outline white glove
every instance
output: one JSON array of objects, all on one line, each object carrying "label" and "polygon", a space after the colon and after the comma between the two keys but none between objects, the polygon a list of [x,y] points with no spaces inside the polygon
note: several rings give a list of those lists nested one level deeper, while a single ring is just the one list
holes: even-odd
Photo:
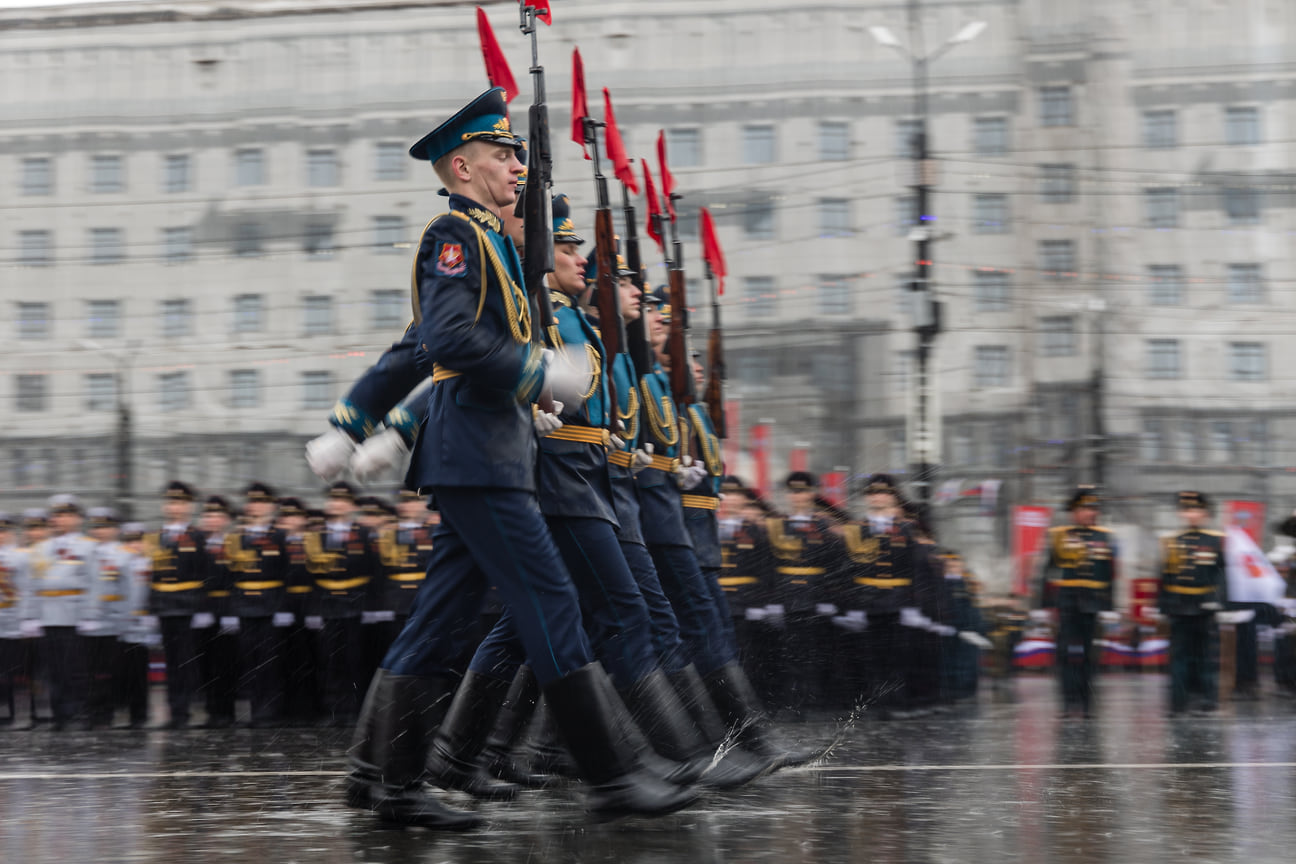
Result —
[{"label": "white glove", "polygon": [[1047,623],[1051,622],[1052,618],[1050,611],[1045,609],[1033,609],[1028,612],[1029,619],[1038,623]]},{"label": "white glove", "polygon": [[219,620],[220,634],[237,634],[240,630],[240,625],[239,618],[234,616],[222,616]]},{"label": "white glove", "polygon": [[277,627],[285,627],[292,626],[295,621],[295,615],[291,612],[275,612],[272,618],[272,626]]},{"label": "white glove", "polygon": [[653,452],[654,449],[652,443],[645,443],[642,447],[635,450],[630,468],[632,474],[636,474],[652,464]]},{"label": "white glove", "polygon": [[312,471],[322,479],[330,482],[338,478],[346,469],[356,444],[349,434],[336,427],[331,427],[327,432],[308,442],[306,446],[306,459]]},{"label": "white glove", "polygon": [[35,619],[30,619],[21,621],[19,627],[19,633],[22,638],[36,638],[43,635],[43,629],[40,621]]},{"label": "white glove", "polygon": [[1209,601],[1201,604],[1201,609],[1205,611],[1214,612],[1221,611],[1223,607],[1219,602]]},{"label": "white glove", "polygon": [[1244,610],[1221,611],[1215,613],[1215,617],[1218,622],[1224,624],[1241,624],[1246,623],[1254,619],[1255,615],[1255,609],[1242,609]]},{"label": "white glove", "polygon": [[823,616],[836,616],[839,610],[836,605],[829,603],[818,603],[815,608],[816,614]]},{"label": "white glove", "polygon": [[160,632],[160,621],[158,617],[153,615],[148,615],[141,618],[141,623],[144,630],[151,633],[156,633]]},{"label": "white glove", "polygon": [[984,650],[989,650],[994,647],[992,642],[979,633],[972,631],[960,631],[958,635],[960,639],[974,646]]},{"label": "white glove", "polygon": [[370,624],[396,620],[394,611],[386,610],[380,610],[376,611],[362,611],[361,619],[363,624]]},{"label": "white glove", "polygon": [[1117,623],[1120,621],[1120,614],[1115,611],[1107,610],[1096,613],[1099,621],[1110,624]]},{"label": "white glove", "polygon": [[767,611],[762,607],[750,607],[745,610],[745,618],[749,621],[761,621],[766,619],[768,615]]},{"label": "white glove", "polygon": [[1153,609],[1149,609],[1144,612],[1145,618],[1151,621],[1160,621],[1164,620],[1165,616],[1160,610]]},{"label": "white glove", "polygon": [[900,610],[900,624],[903,626],[918,629],[926,629],[932,622],[916,608],[907,607]]},{"label": "white glove", "polygon": [[784,619],[785,607],[781,604],[770,604],[765,607],[766,619],[773,625],[777,627],[782,627],[784,623]]},{"label": "white glove", "polygon": [[[832,617],[832,624],[851,633],[857,633],[861,632],[867,628],[867,619],[852,617],[857,613],[851,612],[845,615]],[[859,614],[864,615],[861,611]]]},{"label": "white glove", "polygon": [[705,466],[700,463],[693,461],[691,457],[685,456],[681,461],[679,466],[675,471],[675,478],[677,486],[682,490],[693,489],[709,475]]},{"label": "white glove", "polygon": [[323,630],[323,616],[313,615],[304,617],[306,629],[317,630]]},{"label": "white glove", "polygon": [[215,625],[215,616],[211,613],[201,612],[194,614],[191,620],[191,629],[205,629]]},{"label": "white glove", "polygon": [[401,465],[410,452],[410,448],[397,430],[388,426],[381,432],[369,438],[356,448],[349,462],[350,468],[357,481],[363,484],[369,482],[390,469]]},{"label": "white glove", "polygon": [[[618,434],[614,434],[610,436],[610,445],[612,449],[619,452],[628,450],[628,446],[625,440]],[[617,424],[621,424],[619,420]]]},{"label": "white glove", "polygon": [[934,623],[928,626],[929,631],[942,637],[952,637],[957,635],[959,631],[955,628],[949,625]]},{"label": "white glove", "polygon": [[582,403],[586,394],[590,389],[592,374],[587,353],[583,346],[579,348],[543,349],[544,386],[548,389],[552,399],[576,406]]},{"label": "white glove", "polygon": [[103,628],[103,622],[91,620],[77,621],[76,628],[76,633],[83,635],[93,635]]},{"label": "white glove", "polygon": [[[552,413],[537,409],[533,418],[533,423],[537,434],[542,437],[556,430],[564,425],[559,418],[558,413]],[[555,402],[555,408],[557,412],[558,406]]]}]

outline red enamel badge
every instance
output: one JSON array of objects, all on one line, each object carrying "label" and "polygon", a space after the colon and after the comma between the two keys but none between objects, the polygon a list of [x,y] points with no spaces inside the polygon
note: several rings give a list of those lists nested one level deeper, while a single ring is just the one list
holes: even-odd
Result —
[{"label": "red enamel badge", "polygon": [[447,243],[442,245],[437,262],[437,272],[442,275],[451,276],[462,275],[466,270],[466,266],[461,245]]}]

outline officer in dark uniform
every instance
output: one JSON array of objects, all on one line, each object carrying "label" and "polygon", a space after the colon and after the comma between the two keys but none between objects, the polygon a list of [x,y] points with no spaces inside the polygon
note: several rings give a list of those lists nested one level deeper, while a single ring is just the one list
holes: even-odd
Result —
[{"label": "officer in dark uniform", "polygon": [[1218,696],[1217,660],[1218,630],[1215,617],[1227,601],[1227,576],[1223,533],[1206,528],[1209,518],[1209,506],[1205,494],[1195,491],[1183,491],[1178,494],[1178,512],[1186,530],[1162,540],[1162,560],[1158,599],[1159,612],[1170,621],[1170,712],[1180,714],[1192,707],[1205,711],[1216,711]]},{"label": "officer in dark uniform", "polygon": [[279,499],[277,527],[284,535],[286,563],[284,612],[293,616],[284,633],[283,646],[283,720],[294,725],[308,725],[315,722],[321,714],[322,699],[319,691],[316,664],[316,631],[308,627],[307,618],[319,616],[313,576],[308,569],[305,542],[308,516],[306,507],[296,496]]},{"label": "officer in dark uniform", "polygon": [[384,575],[380,541],[389,519],[389,505],[373,494],[356,498],[356,522],[367,531],[370,547],[369,554],[375,568],[366,587],[361,616],[362,622],[362,654],[360,666],[356,671],[356,680],[364,683],[371,679],[399,630],[395,625],[396,614],[392,605],[393,599]]},{"label": "officer in dark uniform", "polygon": [[173,481],[165,488],[162,506],[165,525],[160,532],[147,535],[144,546],[152,559],[151,611],[159,620],[165,657],[169,714],[168,728],[180,729],[188,727],[196,682],[196,643],[192,624],[194,615],[200,612],[206,599],[204,559],[204,536],[190,522],[194,499],[194,490],[183,481]]},{"label": "officer in dark uniform", "polygon": [[1042,589],[1042,606],[1058,608],[1057,658],[1060,674],[1064,715],[1080,710],[1086,717],[1091,715],[1097,659],[1095,642],[1098,621],[1114,617],[1114,585],[1118,556],[1116,540],[1109,530],[1096,524],[1101,500],[1094,486],[1082,485],[1076,489],[1068,504],[1072,523],[1049,529]]},{"label": "officer in dark uniform", "polygon": [[399,633],[408,618],[417,591],[425,579],[433,547],[433,528],[426,522],[427,500],[412,490],[401,489],[397,496],[398,522],[385,529],[379,539],[379,549],[384,576],[382,591],[386,595],[385,606],[393,610],[395,618],[395,632]]},{"label": "officer in dark uniform", "polygon": [[944,561],[922,509],[915,502],[905,502],[901,510],[913,530],[912,604],[918,615],[907,631],[910,648],[904,659],[908,667],[906,675],[908,697],[907,706],[910,716],[920,716],[937,708],[940,701],[940,677],[941,637],[957,638],[957,630],[951,626],[952,612],[946,600],[944,585]]},{"label": "officer in dark uniform", "polygon": [[749,518],[743,511],[753,503],[752,493],[737,478],[729,476],[722,483],[722,493],[717,512],[722,565],[718,582],[725,594],[732,619],[742,664],[763,702],[768,705],[776,704],[781,695],[774,686],[781,668],[779,647],[781,632],[767,621],[766,607],[771,601],[773,554],[763,522]]},{"label": "officer in dark uniform", "polygon": [[278,725],[282,709],[282,634],[274,618],[285,609],[287,558],[284,535],[274,525],[276,495],[265,483],[255,482],[245,489],[244,522],[226,536],[225,556],[231,579],[230,612],[238,618],[238,638],[241,667],[240,681],[250,700],[249,727],[268,728]]},{"label": "officer in dark uniform", "polygon": [[199,526],[204,538],[204,569],[206,576],[207,598],[201,622],[208,626],[195,628],[195,636],[199,639],[200,663],[207,716],[206,727],[216,729],[229,728],[234,724],[238,686],[239,663],[238,636],[235,627],[237,616],[231,605],[233,587],[226,547],[226,536],[233,521],[229,503],[220,495],[211,495],[204,501]]}]

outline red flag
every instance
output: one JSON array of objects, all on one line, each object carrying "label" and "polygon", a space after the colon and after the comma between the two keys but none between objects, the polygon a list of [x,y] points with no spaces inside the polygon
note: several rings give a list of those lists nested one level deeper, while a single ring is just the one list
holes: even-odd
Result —
[{"label": "red flag", "polygon": [[638,187],[631,163],[626,153],[625,148],[616,124],[608,88],[603,88],[605,103],[605,129],[606,155],[613,164],[615,176],[628,188],[638,195]]},{"label": "red flag", "polygon": [[502,87],[505,91],[505,101],[509,102],[520,93],[503,53],[499,46],[488,18],[482,8],[478,6],[477,11],[478,33],[489,82],[493,86]]},{"label": "red flag", "polygon": [[549,0],[520,0],[527,6],[529,6],[536,10],[536,16],[538,20],[542,21],[547,25],[552,25],[551,9]]},{"label": "red flag", "polygon": [[664,245],[662,236],[656,230],[654,217],[661,214],[660,204],[650,171],[649,164],[642,159],[645,183],[645,193],[647,201],[647,222],[646,231],[649,237],[658,245],[659,249],[664,252]]},{"label": "red flag", "polygon": [[713,221],[708,209],[704,207],[700,209],[700,230],[703,258],[709,266],[717,281],[717,295],[723,295],[724,285],[724,279],[727,274],[727,269],[724,257],[716,235]]},{"label": "red flag", "polygon": [[672,222],[677,218],[672,198],[674,187],[674,182],[668,168],[666,153],[666,142],[664,130],[660,130],[657,145],[663,196],[667,213]]},{"label": "red flag", "polygon": [[572,56],[573,69],[572,74],[573,105],[572,112],[572,140],[581,145],[586,161],[591,158],[585,146],[585,136],[584,121],[589,114],[588,109],[583,64],[579,49],[574,49]]}]

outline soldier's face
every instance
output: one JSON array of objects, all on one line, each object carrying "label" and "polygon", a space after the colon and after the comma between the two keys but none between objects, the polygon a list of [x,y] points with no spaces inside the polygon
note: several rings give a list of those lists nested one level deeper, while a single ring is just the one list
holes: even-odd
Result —
[{"label": "soldier's face", "polygon": [[1078,525],[1087,527],[1095,524],[1098,516],[1098,509],[1093,507],[1078,507],[1073,510],[1073,521]]},{"label": "soldier's face", "polygon": [[581,254],[579,245],[574,243],[557,243],[555,247],[555,266],[550,287],[570,296],[577,296],[586,290],[584,275],[587,259]]},{"label": "soldier's face", "polygon": [[503,227],[502,233],[511,239],[520,254],[524,254],[524,220],[519,216],[515,216],[515,207],[504,207],[501,212],[501,216]]},{"label": "soldier's face", "polygon": [[190,502],[174,499],[165,499],[162,504],[162,509],[164,517],[168,523],[173,523],[188,522],[191,511],[191,506]]},{"label": "soldier's face", "polygon": [[81,519],[79,515],[72,511],[65,511],[52,514],[51,519],[56,532],[59,534],[64,534],[73,532],[77,530],[81,523]]},{"label": "soldier's face", "polygon": [[49,533],[46,525],[31,525],[26,527],[24,532],[25,538],[26,545],[33,545],[41,542],[47,539]]},{"label": "soldier's face", "polygon": [[897,503],[894,496],[888,492],[876,492],[866,496],[866,506],[870,514],[878,516],[894,516],[897,508]]},{"label": "soldier's face", "polygon": [[473,142],[473,146],[465,147],[463,172],[468,179],[469,195],[480,202],[500,211],[515,204],[517,181],[525,169],[512,147],[484,142]]},{"label": "soldier's face", "polygon": [[642,292],[638,288],[630,276],[620,276],[618,280],[618,289],[620,297],[621,316],[624,322],[629,323],[639,319],[641,315],[640,301]]},{"label": "soldier's face", "polygon": [[290,534],[300,534],[303,530],[306,523],[305,517],[301,515],[287,515],[280,518],[280,526],[283,531]]},{"label": "soldier's face", "polygon": [[1208,512],[1203,508],[1184,508],[1179,511],[1181,519],[1186,526],[1193,528],[1198,528],[1206,523],[1208,516]]},{"label": "soldier's face", "polygon": [[807,512],[812,508],[814,500],[815,494],[814,490],[790,490],[787,495],[789,503],[789,507],[796,512]]},{"label": "soldier's face", "polygon": [[327,516],[331,519],[343,519],[349,517],[354,510],[354,506],[353,502],[345,498],[335,497],[330,497],[325,504],[325,511]]},{"label": "soldier's face", "polygon": [[115,526],[101,526],[91,529],[90,534],[92,538],[98,542],[109,542],[116,538],[117,530]]},{"label": "soldier's face", "polygon": [[397,505],[399,515],[401,520],[407,522],[421,521],[422,515],[425,511],[425,506],[422,500],[402,500]]},{"label": "soldier's face", "polygon": [[229,523],[229,519],[223,512],[217,511],[209,511],[203,513],[201,517],[201,527],[204,532],[208,534],[219,534],[224,533]]},{"label": "soldier's face", "polygon": [[647,325],[649,338],[653,348],[659,352],[663,350],[667,339],[668,331],[659,307],[654,304],[649,304],[645,310],[645,320]]},{"label": "soldier's face", "polygon": [[704,378],[704,371],[701,363],[696,358],[692,358],[691,365],[695,386],[700,391],[705,387]]}]

